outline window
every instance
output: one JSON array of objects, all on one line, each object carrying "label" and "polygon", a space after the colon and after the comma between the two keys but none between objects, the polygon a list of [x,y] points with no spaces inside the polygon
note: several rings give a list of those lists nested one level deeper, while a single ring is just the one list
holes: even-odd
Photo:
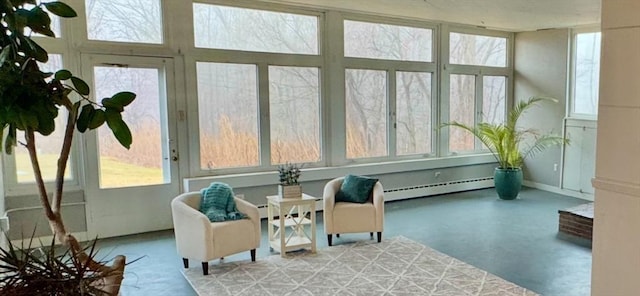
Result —
[{"label": "window", "polygon": [[358,158],[384,156],[388,155],[387,148],[387,79],[385,71],[367,70],[347,69],[345,72],[345,85],[346,91],[345,95],[346,107],[346,154],[347,158]]},{"label": "window", "polygon": [[[475,91],[476,87],[475,82],[475,76],[471,75],[461,75],[455,74],[450,76],[449,99],[449,119],[452,123],[454,121],[471,126],[475,125],[475,100],[476,102]],[[470,151],[475,149],[474,140],[474,136],[468,132],[458,128],[450,128],[449,139],[449,146],[451,151]]]},{"label": "window", "polygon": [[507,78],[503,76],[483,76],[483,86],[482,121],[496,124],[503,123],[505,119],[506,103],[506,86]]},{"label": "window", "polygon": [[396,60],[432,62],[432,30],[428,29],[384,24],[363,22],[346,20],[344,23],[344,34],[345,56],[366,58]]},{"label": "window", "polygon": [[93,40],[158,44],[163,44],[163,28],[161,0],[85,0],[85,5],[87,17],[87,27],[88,39]]},{"label": "window", "polygon": [[135,100],[122,114],[123,119],[127,124],[134,140],[129,150],[120,145],[109,128],[106,124],[98,128],[99,178],[100,188],[118,188],[145,185],[165,184],[171,181],[165,177],[165,161],[162,150],[165,142],[166,122],[160,117],[167,116],[163,105],[165,94],[163,89],[164,79],[160,69],[155,68],[99,66],[94,68],[95,94],[96,98],[110,97],[120,91],[131,91],[137,95]]},{"label": "window", "polygon": [[432,73],[410,72],[397,72],[396,77],[396,150],[398,155],[424,154],[432,152],[431,146],[432,129],[431,116],[431,89]]},{"label": "window", "polygon": [[195,47],[207,48],[278,53],[305,54],[318,54],[318,20],[316,16],[311,16],[223,6],[197,3],[193,3]]},{"label": "window", "polygon": [[255,166],[260,165],[258,129],[258,94],[257,73],[255,65],[197,62],[197,79],[200,138],[200,168],[207,170],[223,168]]},{"label": "window", "polygon": [[316,162],[321,159],[320,142],[320,110],[319,69],[307,67],[284,67],[270,66],[269,71],[269,88],[271,159],[271,164],[282,164],[287,162],[302,163]]},{"label": "window", "polygon": [[600,54],[601,32],[587,32],[585,33],[578,33],[574,35],[573,85],[572,86],[573,95],[572,106],[572,115],[597,115],[599,86]]},{"label": "window", "polygon": [[[449,32],[449,63],[445,70],[445,74],[448,78],[448,105],[448,114],[442,114],[448,117],[449,122],[455,121],[470,126],[474,126],[480,122],[499,124],[504,122],[506,114],[507,102],[507,84],[511,75],[511,70],[508,66],[508,37],[488,36],[468,33]],[[449,153],[471,153],[487,149],[472,134],[462,129],[449,127],[448,147]]]},{"label": "window", "polygon": [[433,29],[400,25],[348,20],[344,20],[344,51],[346,68],[345,75],[345,106],[346,158],[351,160],[388,158],[409,157],[415,158],[432,152],[432,128],[433,124],[432,107],[432,81],[436,67],[433,61]]},{"label": "window", "polygon": [[507,38],[467,34],[451,32],[450,37],[449,55],[451,64],[473,65],[482,66],[505,67],[507,60]]}]

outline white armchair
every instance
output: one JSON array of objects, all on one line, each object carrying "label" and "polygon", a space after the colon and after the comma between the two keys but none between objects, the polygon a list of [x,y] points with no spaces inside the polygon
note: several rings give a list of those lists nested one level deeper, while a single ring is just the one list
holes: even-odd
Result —
[{"label": "white armchair", "polygon": [[199,209],[201,198],[200,192],[188,192],[175,197],[171,203],[176,244],[178,253],[183,259],[185,269],[189,266],[188,260],[193,259],[201,262],[204,276],[208,274],[208,261],[248,250],[251,254],[251,260],[255,261],[256,249],[260,246],[261,232],[260,219],[257,207],[249,202],[235,197],[235,201],[238,211],[247,215],[248,219],[212,223]]},{"label": "white armchair", "polygon": [[377,232],[377,242],[381,241],[384,224],[384,200],[383,187],[380,182],[376,182],[371,196],[368,201],[362,204],[358,203],[342,202],[335,202],[335,195],[340,190],[344,177],[339,177],[328,182],[324,187],[323,200],[323,217],[324,229],[327,236],[329,246],[332,246],[332,235],[335,234],[339,238],[341,233],[347,233],[370,232],[371,239],[373,236],[373,232]]}]

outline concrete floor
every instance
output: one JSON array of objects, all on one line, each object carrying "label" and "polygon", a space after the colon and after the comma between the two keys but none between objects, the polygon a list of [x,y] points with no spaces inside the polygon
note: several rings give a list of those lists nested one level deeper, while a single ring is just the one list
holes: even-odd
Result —
[{"label": "concrete floor", "polygon": [[[543,295],[554,296],[590,295],[591,247],[588,241],[573,238],[558,234],[558,210],[582,204],[586,201],[525,187],[518,199],[513,201],[498,200],[493,189],[480,190],[408,200],[389,202],[385,205],[385,231],[382,238],[402,235]],[[181,258],[176,254],[172,230],[100,240],[99,247],[104,258],[109,258],[117,254],[127,255],[127,260],[140,259],[126,267],[125,280],[121,291],[123,295],[196,295],[181,274],[182,265]],[[267,241],[266,222],[263,218],[262,244],[257,254],[258,259],[271,255]],[[335,244],[370,238],[368,233],[358,234],[345,234],[333,239]],[[327,247],[326,237],[323,231],[321,212],[318,212],[318,249]],[[224,258],[225,262],[250,259],[249,251]],[[210,269],[216,268],[220,260],[210,261]],[[191,268],[200,268],[200,262],[191,261]]]}]

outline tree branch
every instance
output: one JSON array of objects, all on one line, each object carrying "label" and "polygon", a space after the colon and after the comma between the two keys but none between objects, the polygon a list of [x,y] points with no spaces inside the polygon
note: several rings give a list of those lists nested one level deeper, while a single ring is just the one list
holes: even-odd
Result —
[{"label": "tree branch", "polygon": [[49,220],[55,220],[56,217],[51,208],[47,193],[42,176],[42,173],[40,168],[36,150],[35,145],[35,136],[34,132],[32,128],[28,128],[25,132],[26,146],[27,150],[28,150],[38,190],[42,206],[45,211],[45,214]]},{"label": "tree branch", "polygon": [[63,143],[60,154],[57,164],[57,171],[55,180],[56,184],[56,189],[53,201],[53,212],[59,215],[60,211],[63,189],[65,172],[71,149],[77,115],[76,109],[67,104],[64,106],[67,108],[68,114]]}]

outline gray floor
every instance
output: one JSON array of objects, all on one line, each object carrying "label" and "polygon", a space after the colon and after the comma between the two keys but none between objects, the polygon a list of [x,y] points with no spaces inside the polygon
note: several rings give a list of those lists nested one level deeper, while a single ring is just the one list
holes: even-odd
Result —
[{"label": "gray floor", "polygon": [[[497,199],[493,189],[481,190],[400,201],[388,202],[385,206],[385,231],[382,238],[401,235],[429,246],[437,250],[541,294],[553,296],[590,295],[591,249],[589,242],[561,235],[557,233],[558,210],[582,204],[586,201],[538,190],[525,188],[518,199],[513,201],[502,201]],[[182,268],[181,258],[176,254],[172,231],[156,232],[102,240],[99,244],[102,254],[107,258],[116,254],[125,254],[129,260],[141,258],[127,267],[121,295],[196,295],[180,272]],[[334,237],[334,244],[370,238],[368,234],[345,234],[338,239]],[[263,219],[262,246],[258,252],[258,258],[271,255],[267,243],[266,224]],[[327,247],[326,237],[323,232],[321,216],[318,212],[318,249]],[[223,259],[224,261],[249,260],[249,251]],[[219,261],[210,261],[210,269],[216,268]],[[200,268],[200,263],[191,261],[192,268]]]}]

